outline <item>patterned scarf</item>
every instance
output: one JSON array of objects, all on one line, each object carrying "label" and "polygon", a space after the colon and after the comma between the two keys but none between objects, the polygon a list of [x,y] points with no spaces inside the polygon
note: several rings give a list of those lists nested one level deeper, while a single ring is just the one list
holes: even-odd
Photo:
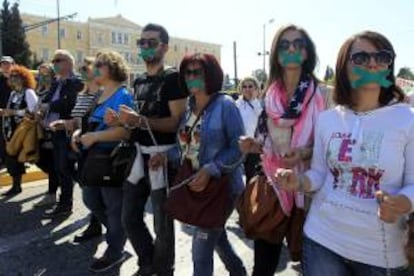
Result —
[{"label": "patterned scarf", "polygon": [[[310,76],[306,75],[302,75],[298,85],[290,102],[288,102],[287,94],[283,85],[277,82],[273,83],[268,89],[265,100],[265,110],[267,135],[264,142],[264,153],[262,157],[264,171],[268,178],[275,184],[274,175],[277,169],[283,166],[281,158],[294,149],[309,147],[313,146],[313,137],[314,127],[318,114],[325,109],[325,103],[320,91]],[[280,201],[281,206],[285,214],[289,216],[294,204],[300,208],[304,208],[304,198],[303,193],[289,192],[279,189],[277,185],[273,185]],[[293,169],[298,173],[304,172],[309,166],[309,162],[302,161]]]}]

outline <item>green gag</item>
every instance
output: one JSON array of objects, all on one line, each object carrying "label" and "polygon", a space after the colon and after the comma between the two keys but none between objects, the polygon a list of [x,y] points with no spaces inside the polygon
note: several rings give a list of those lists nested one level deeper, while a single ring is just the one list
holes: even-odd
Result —
[{"label": "green gag", "polygon": [[279,51],[279,58],[283,67],[286,67],[287,65],[292,63],[301,65],[303,61],[303,57],[300,51],[295,51],[294,53],[290,53],[287,51]]},{"label": "green gag", "polygon": [[60,64],[53,64],[53,70],[55,73],[59,73],[61,69],[62,68],[58,65]]},{"label": "green gag", "polygon": [[[80,74],[82,80],[85,81],[90,81],[91,79],[88,74],[88,73],[84,71],[83,70]],[[100,72],[99,73],[100,75]]]},{"label": "green gag", "polygon": [[188,89],[190,90],[194,88],[202,90],[206,89],[205,88],[205,84],[203,79],[197,78],[199,79],[190,79],[186,80],[186,84]]},{"label": "green gag", "polygon": [[101,76],[101,72],[100,71],[98,68],[94,67],[93,72],[93,76],[96,77],[100,77]]},{"label": "green gag", "polygon": [[373,72],[360,67],[353,67],[352,69],[352,73],[360,78],[351,82],[351,86],[355,89],[370,83],[376,83],[382,87],[387,88],[392,85],[392,82],[386,79],[389,74],[390,74],[390,70],[389,69],[381,70]]},{"label": "green gag", "polygon": [[141,48],[140,51],[139,56],[145,61],[151,60],[155,57],[156,53],[156,52],[155,48]]}]

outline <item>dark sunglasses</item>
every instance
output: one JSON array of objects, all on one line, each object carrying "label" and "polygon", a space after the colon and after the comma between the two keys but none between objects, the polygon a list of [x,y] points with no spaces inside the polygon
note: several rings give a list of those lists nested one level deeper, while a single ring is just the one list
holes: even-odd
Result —
[{"label": "dark sunglasses", "polygon": [[88,70],[88,66],[84,65],[85,66],[81,66],[79,69],[80,72],[87,72]]},{"label": "dark sunglasses", "polygon": [[291,41],[284,39],[283,39],[279,42],[279,46],[278,48],[285,51],[289,50],[290,46],[293,45],[296,50],[301,50],[305,48],[307,44],[304,38],[298,38]]},{"label": "dark sunglasses", "polygon": [[352,64],[360,66],[368,66],[371,60],[373,57],[377,65],[381,65],[386,66],[391,65],[394,59],[394,55],[391,51],[387,50],[379,50],[381,51],[374,52],[370,52],[362,51],[351,54],[350,57]]},{"label": "dark sunglasses", "polygon": [[65,61],[65,59],[57,58],[55,59],[54,60],[53,58],[52,63],[59,63],[63,61]]},{"label": "dark sunglasses", "polygon": [[105,64],[102,62],[96,62],[94,65],[94,67],[99,68],[103,67]]},{"label": "dark sunglasses", "polygon": [[246,88],[251,89],[255,87],[252,85],[242,85],[243,90],[244,89],[248,89]]},{"label": "dark sunglasses", "polygon": [[203,73],[203,69],[199,68],[201,69],[196,69],[192,70],[188,69],[185,70],[185,75],[188,77],[192,75],[198,77],[196,76],[201,76]]},{"label": "dark sunglasses", "polygon": [[145,46],[146,45],[150,48],[156,48],[160,43],[161,42],[157,39],[138,39],[137,42],[137,46],[141,48]]}]

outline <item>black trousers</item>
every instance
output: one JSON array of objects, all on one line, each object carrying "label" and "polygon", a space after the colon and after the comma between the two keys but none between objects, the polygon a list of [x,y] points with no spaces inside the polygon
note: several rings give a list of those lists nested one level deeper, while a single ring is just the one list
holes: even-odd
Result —
[{"label": "black trousers", "polygon": [[281,251],[283,243],[273,244],[263,240],[258,239],[254,241],[254,264],[252,276],[273,276],[275,273],[279,262],[280,256]]},{"label": "black trousers", "polygon": [[257,174],[256,165],[257,167],[260,163],[260,154],[248,154],[244,163],[245,172],[246,178],[246,184],[250,182],[250,180]]}]

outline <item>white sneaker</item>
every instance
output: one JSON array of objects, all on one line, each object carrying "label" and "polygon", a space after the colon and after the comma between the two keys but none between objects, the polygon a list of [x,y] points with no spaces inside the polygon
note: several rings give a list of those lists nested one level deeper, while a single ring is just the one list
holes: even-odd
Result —
[{"label": "white sneaker", "polygon": [[40,201],[34,204],[34,207],[41,207],[55,204],[56,202],[56,195],[54,194],[46,194]]}]

